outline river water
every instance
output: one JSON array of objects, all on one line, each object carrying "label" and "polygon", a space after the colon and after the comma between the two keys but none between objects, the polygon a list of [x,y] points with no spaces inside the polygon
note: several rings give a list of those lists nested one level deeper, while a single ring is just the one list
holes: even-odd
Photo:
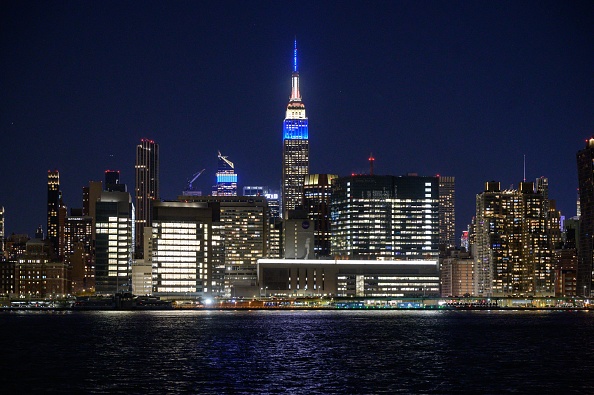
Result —
[{"label": "river water", "polygon": [[501,393],[538,394],[594,393],[594,312],[524,311],[324,311],[162,311],[140,312],[13,312],[0,314],[0,388],[3,394],[65,393],[210,394],[424,394],[497,394]]}]

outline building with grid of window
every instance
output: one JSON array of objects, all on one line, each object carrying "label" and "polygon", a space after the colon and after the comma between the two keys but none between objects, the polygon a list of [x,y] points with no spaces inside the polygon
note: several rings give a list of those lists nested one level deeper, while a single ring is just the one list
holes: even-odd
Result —
[{"label": "building with grid of window", "polygon": [[333,187],[330,210],[331,214],[332,243],[331,250],[333,255],[351,259],[437,259],[438,255],[439,230],[438,213],[439,200],[438,177],[425,177],[413,175],[396,176],[354,175],[333,180]]},{"label": "building with grid of window", "polygon": [[267,199],[262,196],[179,196],[178,200],[184,202],[206,203],[218,213],[214,226],[221,226],[218,236],[221,242],[220,249],[212,252],[221,254],[219,258],[214,259],[213,280],[217,283],[224,282],[223,286],[226,297],[252,296],[257,294],[257,274],[256,267],[257,259],[267,256],[267,241],[269,229]]},{"label": "building with grid of window", "polygon": [[387,261],[353,260],[261,259],[258,262],[258,275],[260,287],[265,289],[268,295],[303,297],[317,296],[360,297],[378,298],[383,297],[434,297],[439,296],[439,268],[437,259],[433,260]]},{"label": "building with grid of window", "polygon": [[131,292],[131,266],[135,247],[134,236],[135,211],[130,194],[123,192],[111,192],[103,191],[95,206],[96,224],[96,236],[95,287],[98,294],[113,294],[123,292]]},{"label": "building with grid of window", "polygon": [[200,203],[192,202],[154,202],[153,226],[146,228],[145,240],[146,246],[145,261],[152,266],[153,286],[152,295],[167,299],[194,299],[206,296],[223,296],[223,289],[222,272],[217,276],[217,270],[221,272],[220,265],[216,263],[220,258],[220,226],[216,226],[219,218],[218,207],[214,207],[204,202]]},{"label": "building with grid of window", "polygon": [[518,189],[501,190],[499,182],[486,182],[485,191],[476,197],[476,216],[473,254],[475,261],[475,296],[542,296],[555,296],[555,285],[553,257],[555,235],[558,231],[554,221],[550,221],[547,209],[549,204],[540,192],[535,191],[533,182],[521,182]]}]

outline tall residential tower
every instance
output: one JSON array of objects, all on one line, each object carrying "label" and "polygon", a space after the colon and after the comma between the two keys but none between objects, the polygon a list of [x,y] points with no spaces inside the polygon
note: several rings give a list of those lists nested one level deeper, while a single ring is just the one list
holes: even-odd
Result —
[{"label": "tall residential tower", "polygon": [[302,100],[299,87],[299,74],[297,64],[297,45],[295,40],[293,63],[292,84],[291,94],[283,126],[282,202],[282,213],[295,209],[296,206],[303,204],[303,192],[304,178],[309,172],[309,151],[308,128],[308,118],[306,117],[305,106]]},{"label": "tall residential tower", "polygon": [[145,226],[151,226],[152,220],[152,205],[153,201],[158,201],[159,197],[159,145],[152,140],[142,139],[136,150],[135,179],[136,177],[135,198],[135,204],[136,216],[135,231],[136,249],[142,251],[143,246],[143,235]]},{"label": "tall residential tower", "polygon": [[594,256],[594,137],[586,140],[586,147],[577,153],[577,162],[580,210],[580,218],[578,248],[577,283],[577,292],[579,296],[590,296],[593,288]]}]

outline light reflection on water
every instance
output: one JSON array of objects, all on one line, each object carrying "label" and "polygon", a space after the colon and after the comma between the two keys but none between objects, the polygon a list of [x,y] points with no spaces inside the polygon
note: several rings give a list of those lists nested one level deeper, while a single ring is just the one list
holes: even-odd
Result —
[{"label": "light reflection on water", "polygon": [[594,313],[575,312],[441,311],[174,311],[132,312],[80,312],[60,315],[44,314],[0,314],[1,388],[17,388],[19,393],[47,392],[66,393],[301,393],[496,393],[503,392],[556,394],[573,392],[594,393],[594,380],[591,373],[594,368]]}]

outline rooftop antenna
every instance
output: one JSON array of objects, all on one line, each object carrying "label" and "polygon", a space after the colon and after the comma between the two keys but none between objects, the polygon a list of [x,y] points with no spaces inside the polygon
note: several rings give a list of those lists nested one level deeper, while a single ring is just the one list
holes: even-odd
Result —
[{"label": "rooftop antenna", "polygon": [[524,173],[523,181],[526,182],[526,155],[524,153],[524,167],[523,171],[524,169],[523,175]]},{"label": "rooftop antenna", "polygon": [[295,35],[294,46],[294,72],[297,72],[297,42],[296,37]]},{"label": "rooftop antenna", "polygon": [[375,160],[371,152],[370,154],[369,160],[370,166],[370,175],[373,176],[374,174],[374,160]]}]

